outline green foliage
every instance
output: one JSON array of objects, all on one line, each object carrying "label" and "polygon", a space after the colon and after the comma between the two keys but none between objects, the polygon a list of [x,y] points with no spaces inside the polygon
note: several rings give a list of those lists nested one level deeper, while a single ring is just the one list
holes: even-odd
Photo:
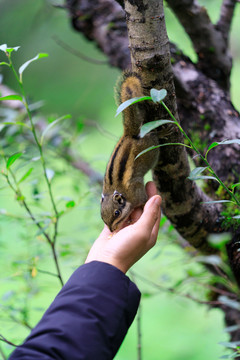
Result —
[{"label": "green foliage", "polygon": [[[26,95],[22,77],[23,71],[34,61],[46,56],[46,54],[40,54],[25,63],[17,74],[11,54],[19,48],[9,48],[4,44],[0,48],[6,55],[9,68],[12,72],[19,86],[20,95],[12,95],[0,98],[4,101],[15,100],[21,101],[23,106],[20,111],[6,107],[1,107],[5,112],[5,121],[0,122],[1,139],[0,144],[0,156],[2,169],[1,176],[3,185],[0,189],[8,194],[10,200],[7,208],[11,203],[12,193],[19,204],[19,209],[14,205],[13,210],[1,209],[0,216],[5,217],[5,222],[14,223],[13,229],[20,228],[20,234],[25,227],[27,231],[23,236],[23,240],[18,242],[11,254],[7,253],[9,260],[9,269],[5,267],[6,273],[16,273],[12,276],[13,286],[11,291],[7,290],[3,294],[2,303],[0,309],[1,316],[13,318],[16,323],[29,329],[32,318],[33,308],[31,302],[36,300],[41,290],[40,274],[45,274],[53,278],[55,283],[51,288],[56,289],[58,281],[62,286],[64,282],[60,260],[62,258],[74,257],[74,246],[69,249],[69,244],[59,244],[59,240],[64,238],[62,231],[65,222],[64,218],[69,218],[69,214],[79,208],[79,204],[84,202],[84,194],[88,197],[86,182],[80,190],[81,176],[75,177],[74,171],[65,173],[59,166],[59,160],[56,164],[56,149],[53,155],[54,143],[58,138],[58,151],[66,146],[66,139],[70,145],[74,135],[75,128],[72,122],[73,135],[71,134],[69,124],[65,124],[64,120],[71,121],[71,116],[67,115],[56,118],[50,118],[50,123],[40,117],[40,125],[36,107],[29,103]],[[66,197],[53,188],[67,181],[69,186],[73,188],[70,196]],[[27,332],[22,332],[20,338],[27,336]],[[80,134],[82,130],[76,129],[76,133]],[[91,198],[92,204],[96,201]],[[61,180],[63,175],[66,180]],[[49,259],[49,250],[51,255]]]},{"label": "green foliage", "polygon": [[[92,187],[89,191],[89,186],[80,174],[75,172],[59,158],[59,153],[68,150],[77,141],[77,148],[86,134],[83,134],[84,122],[82,118],[74,123],[69,115],[61,116],[49,116],[48,120],[44,119],[44,127],[41,126],[42,117],[28,101],[22,79],[18,74],[16,78],[21,94],[17,100],[21,101],[25,108],[24,113],[10,110],[6,121],[0,123],[0,130],[5,135],[0,139],[1,154],[3,162],[3,170],[2,177],[4,185],[1,189],[11,199],[13,194],[21,207],[16,208],[16,202],[10,209],[5,201],[6,209],[0,209],[0,215],[5,218],[7,225],[9,238],[18,240],[12,242],[4,253],[8,259],[8,269],[1,265],[11,278],[12,286],[7,285],[2,300],[1,316],[8,322],[10,317],[14,322],[14,332],[8,329],[8,333],[12,334],[11,341],[18,343],[28,334],[29,327],[34,325],[49,303],[59,289],[59,285],[80,262],[79,256],[84,259],[92,241],[100,231],[98,207],[99,189]],[[168,266],[163,266],[159,277],[159,258],[163,255],[164,261],[169,255],[165,249],[170,244],[170,253],[180,251],[170,243],[176,240],[176,235],[171,226],[164,217],[162,221],[161,244],[157,244],[153,257],[149,258],[146,271],[142,271],[141,263],[138,273],[148,273],[148,278],[153,280],[153,266],[156,283],[148,285],[148,289],[142,290],[145,300],[150,303],[156,299],[156,303],[152,308],[155,317],[158,300],[156,295],[164,293],[178,296],[177,300],[180,304],[182,299],[187,297],[189,283],[200,281],[208,275],[201,265],[204,261],[213,264],[220,260],[215,258],[189,260],[187,252],[193,249],[189,249],[183,254],[178,252],[176,257],[178,264],[180,259],[186,266],[180,266],[181,271],[175,271],[170,254]],[[173,123],[173,120],[159,120],[158,123],[148,124],[142,131],[142,136],[157,127],[167,123]],[[196,293],[199,297],[205,298],[206,289],[200,291],[200,285]],[[182,344],[175,345],[175,354],[179,353]],[[88,234],[89,243],[79,239],[80,232],[83,239]],[[188,306],[183,306],[187,308],[186,313],[195,314],[195,309],[192,313]],[[19,239],[14,233],[15,229],[21,234]],[[167,310],[168,321],[172,310]],[[136,274],[136,282],[141,281]],[[173,318],[174,322],[177,315],[178,309]],[[63,268],[69,269],[65,274]],[[165,310],[169,304],[167,299]],[[186,323],[183,315],[182,323]],[[14,69],[12,62],[10,68]],[[189,146],[184,144],[178,144],[182,146]],[[167,239],[164,243],[164,235]]]},{"label": "green foliage", "polygon": [[0,101],[15,100],[22,101],[22,99],[23,101],[22,96],[18,95],[7,95],[9,96],[1,97],[0,96]]},{"label": "green foliage", "polygon": [[[222,219],[222,225],[225,230],[234,229],[234,230],[238,228],[240,225],[240,209],[234,202],[228,201],[228,203],[226,199],[226,203],[222,212],[221,211]],[[237,192],[236,196],[240,202],[240,196]]]},{"label": "green foliage", "polygon": [[19,71],[19,75],[20,75],[19,79],[22,84],[22,75],[24,70],[33,62],[39,59],[46,57],[48,57],[48,54],[44,53],[40,53],[38,54],[33,58],[27,61],[21,66],[20,65]]},{"label": "green foliage", "polygon": [[7,161],[6,166],[7,170],[9,170],[9,169],[12,165],[18,158],[22,156],[22,155],[21,151],[20,153],[16,153],[10,156]]},{"label": "green foliage", "polygon": [[117,116],[128,107],[131,105],[132,105],[139,102],[147,100],[149,100],[153,99],[149,96],[145,96],[143,97],[136,97],[128,100],[121,104],[117,109],[115,117]]},{"label": "green foliage", "polygon": [[212,247],[217,249],[220,250],[224,250],[225,246],[231,239],[231,234],[229,233],[221,233],[219,234],[211,234],[208,239],[208,241],[211,245]]},{"label": "green foliage", "polygon": [[61,121],[65,120],[66,119],[70,119],[71,117],[72,116],[68,114],[68,115],[63,116],[53,121],[46,127],[41,136],[40,143],[42,147],[44,139],[44,138],[48,131],[52,128],[58,123]]},{"label": "green foliage", "polygon": [[142,126],[140,132],[140,137],[142,138],[151,131],[157,128],[162,125],[164,125],[168,123],[174,123],[173,121],[169,120],[157,120],[155,121],[149,122],[143,125]]},{"label": "green foliage", "polygon": [[198,131],[194,130],[195,131],[190,131],[190,133],[189,135],[192,141],[196,147],[200,152],[202,152],[206,149],[207,145],[207,137],[206,139],[202,141],[202,138],[200,138],[200,135]]},{"label": "green foliage", "polygon": [[167,95],[167,91],[164,89],[159,90],[155,89],[151,89],[150,92],[151,97],[153,102],[156,103],[160,103]]}]

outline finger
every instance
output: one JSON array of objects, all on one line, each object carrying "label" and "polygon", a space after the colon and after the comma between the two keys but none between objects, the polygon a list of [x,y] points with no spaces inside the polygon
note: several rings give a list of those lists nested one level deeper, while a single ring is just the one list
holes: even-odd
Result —
[{"label": "finger", "polygon": [[157,189],[155,183],[152,181],[151,181],[147,183],[146,186],[146,192],[148,196],[148,198],[150,198],[155,195],[157,195]]},{"label": "finger", "polygon": [[[149,199],[145,205],[143,213],[141,217],[138,222],[139,225],[143,227],[146,231],[149,231],[149,237],[152,232],[153,228],[155,224],[158,219],[159,215],[159,210],[161,203],[161,198],[159,195],[155,195]],[[139,223],[140,221],[140,225]]]},{"label": "finger", "polygon": [[152,230],[152,232],[150,238],[151,242],[153,242],[153,243],[152,247],[156,242],[159,230],[161,217],[161,209],[159,206],[159,210],[158,214],[157,219]]}]

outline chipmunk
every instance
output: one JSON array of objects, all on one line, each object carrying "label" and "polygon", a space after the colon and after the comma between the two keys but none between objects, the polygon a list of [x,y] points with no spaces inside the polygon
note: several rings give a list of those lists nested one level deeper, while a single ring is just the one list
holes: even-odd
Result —
[{"label": "chipmunk", "polygon": [[[104,178],[101,205],[101,216],[104,221],[112,232],[116,230],[127,220],[134,208],[144,205],[147,200],[144,183],[144,176],[150,169],[154,167],[158,159],[158,148],[150,151],[135,159],[140,152],[151,146],[158,145],[157,135],[153,132],[146,134],[142,139],[140,136],[140,130],[143,123],[146,105],[141,102],[131,105],[123,111],[123,120],[124,132],[114,149],[107,166]],[[143,96],[143,92],[140,77],[134,73],[124,73],[119,92],[119,102],[122,103],[132,98]]]}]

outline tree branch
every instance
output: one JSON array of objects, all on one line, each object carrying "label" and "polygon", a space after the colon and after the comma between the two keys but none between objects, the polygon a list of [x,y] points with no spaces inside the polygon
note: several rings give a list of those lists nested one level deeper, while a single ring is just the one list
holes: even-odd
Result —
[{"label": "tree branch", "polygon": [[232,66],[232,61],[222,33],[212,23],[205,8],[199,5],[196,0],[167,0],[168,3],[191,39],[195,50],[198,56],[198,66],[208,77],[217,81],[223,88],[228,89],[230,84],[229,78]]},{"label": "tree branch", "polygon": [[236,0],[223,0],[221,7],[220,17],[219,20],[217,24],[217,29],[220,30],[227,46],[228,46],[229,37],[230,29],[234,13],[235,7],[238,1]]},{"label": "tree branch", "polygon": [[110,0],[83,0],[79,1],[73,0],[66,0],[67,5],[72,19],[72,24],[75,29],[83,33],[89,41],[94,40],[99,48],[108,56],[110,64],[124,70],[130,66],[130,59],[128,47],[127,29],[126,28],[124,11],[120,5],[114,1]]},{"label": "tree branch", "polygon": [[68,52],[84,61],[91,63],[95,65],[103,65],[107,64],[107,60],[100,60],[89,57],[82,53],[78,50],[75,49],[70,46],[65,42],[61,40],[58,36],[55,35],[51,37],[53,38],[53,39],[56,43],[57,44]]},{"label": "tree branch", "polygon": [[[210,79],[198,70],[194,64],[186,57],[180,56],[176,56],[172,53],[175,60],[173,67],[179,111],[182,125],[191,138],[198,138],[200,149],[203,155],[211,143],[225,139],[229,139],[240,138],[240,132],[239,123],[240,115],[233,106],[230,100],[228,92],[219,87],[216,82]],[[225,181],[239,182],[238,175],[240,173],[239,152],[239,145],[227,145],[210,151],[208,155],[208,160],[220,178]],[[215,191],[218,187],[218,183],[212,182],[208,188]],[[197,157],[195,160],[198,166],[201,166]]]}]

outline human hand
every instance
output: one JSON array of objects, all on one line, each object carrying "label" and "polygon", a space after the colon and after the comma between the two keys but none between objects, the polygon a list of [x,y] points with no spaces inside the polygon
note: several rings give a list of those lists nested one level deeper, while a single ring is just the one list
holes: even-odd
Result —
[{"label": "human hand", "polygon": [[118,268],[125,273],[126,273],[131,266],[136,262],[155,245],[157,238],[161,214],[160,204],[161,206],[161,197],[157,193],[156,185],[152,182],[146,184],[146,191],[149,198],[143,209],[138,208],[134,210],[131,216],[131,220],[132,224],[130,225],[125,224],[123,228],[116,233],[111,233],[106,224],[100,235],[94,243],[87,257],[86,262],[87,263],[91,261],[100,261],[108,263]]}]

